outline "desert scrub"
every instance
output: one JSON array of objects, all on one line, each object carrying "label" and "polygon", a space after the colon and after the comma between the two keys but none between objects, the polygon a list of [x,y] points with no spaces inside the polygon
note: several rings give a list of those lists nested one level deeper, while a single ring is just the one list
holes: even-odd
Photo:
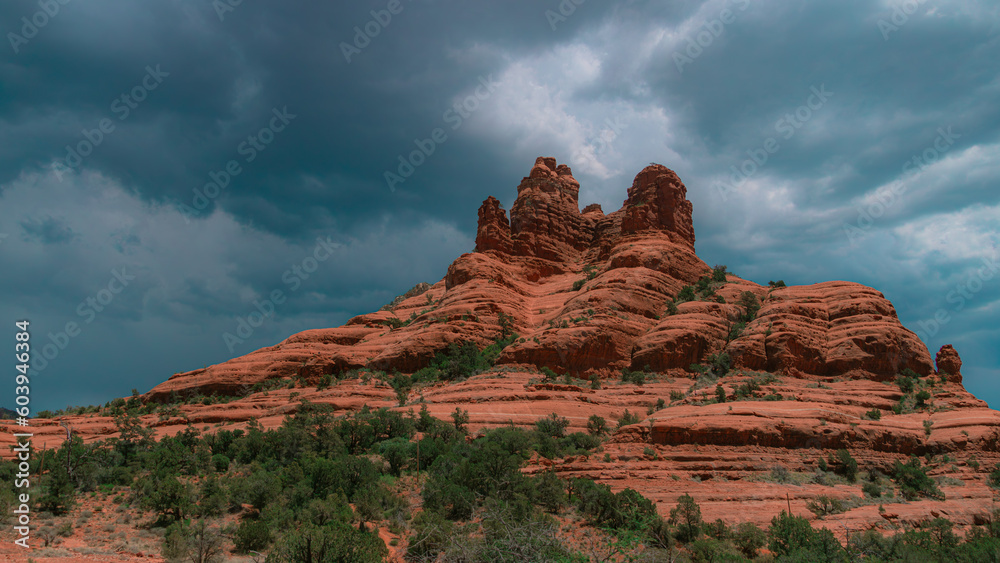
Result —
[{"label": "desert scrub", "polygon": [[824,495],[819,495],[814,499],[807,502],[806,507],[809,511],[813,512],[818,518],[828,515],[841,513],[846,510],[845,505],[840,499],[835,498]]}]

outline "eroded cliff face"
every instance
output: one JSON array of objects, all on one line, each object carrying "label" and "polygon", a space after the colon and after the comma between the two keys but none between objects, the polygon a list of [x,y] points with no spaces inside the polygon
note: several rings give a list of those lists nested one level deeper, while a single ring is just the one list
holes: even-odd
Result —
[{"label": "eroded cliff face", "polygon": [[[369,406],[410,410],[418,399],[443,420],[457,407],[468,410],[472,430],[508,424],[529,425],[552,412],[568,418],[571,430],[583,430],[591,414],[617,421],[628,408],[641,422],[618,430],[605,447],[614,462],[583,458],[538,462],[530,471],[551,466],[562,474],[588,476],[622,489],[627,485],[665,504],[686,491],[696,495],[708,518],[727,517],[733,501],[755,506],[752,519],[763,523],[786,505],[788,489],[752,481],[779,464],[793,471],[814,471],[817,458],[839,448],[848,448],[864,467],[885,470],[909,455],[950,456],[955,462],[935,470],[962,482],[945,489],[951,504],[914,504],[880,513],[866,506],[850,512],[845,525],[872,524],[890,517],[915,522],[944,506],[958,523],[980,517],[991,495],[984,474],[999,461],[1000,415],[963,389],[959,354],[949,345],[939,351],[933,363],[925,345],[899,321],[893,305],[877,290],[844,280],[789,287],[765,287],[730,274],[700,298],[668,306],[681,290],[713,272],[696,254],[691,205],[683,182],[668,168],[653,164],[636,175],[621,209],[606,215],[597,204],[579,208],[579,185],[568,166],[540,157],[519,186],[509,216],[492,195],[481,205],[475,251],[456,258],[442,280],[376,312],[355,317],[342,327],[307,330],[277,344],[212,367],[174,375],[144,395],[149,402],[206,393],[246,395],[253,385],[271,379],[299,379],[305,388],[256,393],[223,405],[184,405],[182,417],[147,420],[162,433],[180,432],[190,422],[240,424],[252,418],[274,427],[303,400],[333,404],[339,414]],[[438,383],[420,389],[401,407],[391,387],[377,380],[347,379],[327,389],[314,388],[323,375],[364,367],[412,374],[452,342],[471,341],[485,347],[501,334],[500,314],[508,316],[520,338],[502,351],[495,369],[460,382]],[[895,412],[892,407],[914,400],[895,384],[896,374],[912,369],[931,393],[927,406]],[[732,371],[706,387],[692,367],[723,351],[732,359]],[[113,435],[113,421],[97,417],[72,421],[77,434],[90,440]],[[861,492],[817,485],[793,490],[793,508],[818,494],[847,495]],[[621,383],[622,368],[658,373],[643,386]],[[55,421],[37,421],[36,438],[50,433],[56,441],[62,430]],[[547,367],[569,379],[558,383],[541,381],[538,368]],[[761,305],[751,315],[742,303],[749,292]],[[587,380],[596,374],[602,388],[592,390]],[[727,401],[714,403],[717,383]]]}]

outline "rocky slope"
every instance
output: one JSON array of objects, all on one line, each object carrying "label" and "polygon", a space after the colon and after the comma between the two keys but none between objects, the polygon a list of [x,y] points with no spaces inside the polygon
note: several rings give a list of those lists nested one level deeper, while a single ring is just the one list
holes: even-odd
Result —
[{"label": "rocky slope", "polygon": [[[160,433],[174,433],[190,423],[200,428],[242,424],[252,418],[274,427],[304,399],[333,404],[339,413],[377,405],[408,411],[425,404],[432,414],[446,419],[457,406],[468,411],[472,430],[506,424],[528,425],[552,412],[568,418],[572,430],[583,430],[591,414],[617,421],[627,409],[641,420],[616,432],[599,457],[536,461],[529,471],[551,466],[561,474],[589,476],[618,488],[633,487],[658,502],[666,514],[677,496],[689,491],[702,505],[706,518],[764,522],[788,505],[798,514],[815,495],[860,496],[860,484],[816,484],[803,477],[834,449],[848,448],[864,469],[888,472],[894,462],[915,454],[931,459],[948,500],[890,504],[880,513],[872,502],[831,518],[823,525],[852,529],[903,522],[916,523],[943,513],[962,525],[985,517],[993,497],[984,475],[999,461],[1000,415],[961,387],[961,359],[951,346],[943,347],[933,362],[925,345],[900,322],[891,303],[877,290],[845,281],[786,287],[764,287],[728,273],[724,282],[699,282],[714,270],[696,256],[692,211],[683,182],[668,168],[653,164],[637,174],[621,209],[606,215],[594,204],[579,210],[579,185],[568,167],[540,157],[520,184],[510,216],[492,196],[480,206],[476,251],[458,257],[438,283],[417,287],[378,312],[355,317],[342,327],[308,330],[280,343],[212,367],[174,375],[144,395],[143,400],[164,403],[196,395],[238,395],[244,397],[224,404],[178,406],[171,414],[146,418]],[[502,350],[494,369],[462,381],[417,387],[400,407],[392,387],[377,378],[347,377],[324,389],[316,389],[323,376],[360,368],[413,373],[453,342],[471,341],[482,347],[496,340],[507,318],[520,338]],[[115,427],[109,418],[68,417],[74,431],[90,440],[111,435]],[[931,397],[920,407],[894,381],[906,369],[918,375]],[[691,368],[724,352],[732,359],[732,371],[716,381]],[[57,443],[66,432],[53,420],[34,420],[36,440]],[[622,369],[655,371],[644,385],[620,382]],[[281,379],[298,381],[299,388],[254,392],[254,385]],[[800,478],[783,484],[770,478],[776,466]],[[700,288],[694,300],[675,300],[687,285]],[[560,374],[559,382],[543,381],[542,366]]]}]

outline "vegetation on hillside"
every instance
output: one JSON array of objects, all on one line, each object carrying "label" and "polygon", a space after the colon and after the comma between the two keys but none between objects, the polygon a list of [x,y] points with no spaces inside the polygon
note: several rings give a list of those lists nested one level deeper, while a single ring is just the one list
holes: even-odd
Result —
[{"label": "vegetation on hillside", "polygon": [[[589,479],[565,478],[548,469],[530,475],[522,470],[528,458],[536,454],[548,458],[596,455],[610,426],[601,417],[590,417],[587,433],[568,433],[569,421],[554,414],[539,419],[529,431],[507,425],[468,439],[461,409],[450,423],[431,417],[426,409],[405,413],[369,408],[335,418],[329,406],[302,402],[280,428],[266,431],[253,421],[244,429],[203,433],[190,426],[178,435],[157,440],[139,423],[140,404],[125,405],[114,420],[121,437],[88,445],[77,438],[32,457],[32,474],[42,475],[37,509],[61,515],[71,511],[80,495],[97,490],[113,491],[124,505],[139,509],[147,516],[140,525],[163,529],[162,554],[170,561],[221,561],[226,551],[266,553],[268,563],[349,561],[361,563],[383,561],[389,550],[375,530],[385,528],[405,541],[408,561],[492,562],[497,561],[750,561],[766,546],[776,561],[991,561],[1000,550],[1000,524],[974,527],[961,539],[947,520],[939,518],[922,527],[883,537],[875,531],[854,535],[842,546],[828,529],[814,529],[803,516],[781,513],[764,529],[748,523],[705,522],[695,498],[683,494],[663,518],[650,500],[631,488],[616,492]],[[892,478],[904,498],[936,498],[940,493],[918,458],[896,465]],[[822,467],[849,483],[859,479],[858,463],[845,449],[821,460]],[[822,516],[844,510],[841,500],[819,497],[809,509]],[[594,533],[589,544],[564,533],[564,522],[575,522]],[[871,471],[865,479],[866,494],[892,484]],[[0,470],[9,488],[17,469],[12,461],[3,461]],[[224,525],[223,514],[238,514],[236,524]],[[14,491],[0,490],[0,498],[9,505]],[[639,420],[626,412],[617,427]]]}]

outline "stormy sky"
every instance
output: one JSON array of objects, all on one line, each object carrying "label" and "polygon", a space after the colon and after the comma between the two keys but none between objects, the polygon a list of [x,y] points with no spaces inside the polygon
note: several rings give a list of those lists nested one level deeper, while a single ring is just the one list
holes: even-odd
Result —
[{"label": "stormy sky", "polygon": [[[962,354],[966,388],[994,406],[1000,405],[1000,234],[1000,8],[989,0],[657,1],[542,0],[538,1],[377,0],[353,2],[241,2],[237,0],[5,0],[0,9],[0,266],[0,318],[12,350],[15,320],[29,319],[38,356],[31,392],[35,409],[103,403],[134,388],[144,392],[172,374],[213,364],[277,342],[302,329],[333,326],[382,305],[420,281],[439,281],[451,260],[474,247],[477,207],[491,194],[510,208],[517,184],[540,154],[570,164],[581,185],[581,204],[600,203],[608,212],[619,208],[634,175],[651,161],[673,168],[689,187],[700,257],[759,283],[782,279],[792,285],[839,279],[872,285],[892,300],[904,324],[925,339],[932,352],[949,342]],[[223,339],[278,290],[283,298],[272,316],[240,343]]]}]

